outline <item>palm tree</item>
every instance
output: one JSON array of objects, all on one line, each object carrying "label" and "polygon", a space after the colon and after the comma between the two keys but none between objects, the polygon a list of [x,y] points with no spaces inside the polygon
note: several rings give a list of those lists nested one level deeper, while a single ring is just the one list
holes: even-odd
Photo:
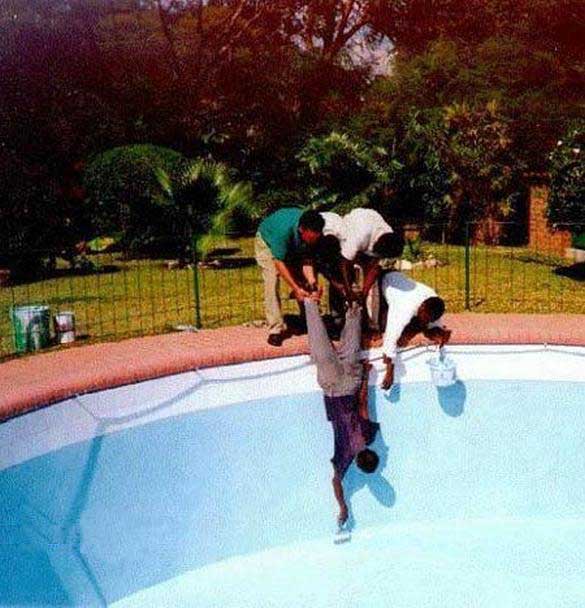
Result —
[{"label": "palm tree", "polygon": [[181,245],[181,249],[186,255],[190,251],[199,255],[207,255],[218,236],[223,236],[231,229],[237,218],[257,218],[258,212],[253,200],[251,182],[234,181],[227,166],[221,163],[205,159],[199,159],[188,162],[179,176],[173,179],[162,169],[156,170],[158,180],[163,190],[170,199],[174,217],[174,232]]}]

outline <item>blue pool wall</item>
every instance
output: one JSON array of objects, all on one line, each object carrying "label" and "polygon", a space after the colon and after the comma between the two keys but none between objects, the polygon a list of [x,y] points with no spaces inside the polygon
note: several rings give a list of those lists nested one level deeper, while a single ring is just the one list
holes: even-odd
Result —
[{"label": "blue pool wall", "polygon": [[[0,596],[2,605],[104,605],[185,572],[219,560],[305,540],[334,536],[337,509],[331,488],[332,431],[326,419],[321,394],[316,390],[203,410],[196,389],[185,396],[195,407],[190,412],[117,431],[97,427],[94,439],[74,443],[0,471],[0,514],[3,530],[0,552]],[[371,386],[370,413],[382,426],[374,446],[381,458],[380,470],[370,477],[351,466],[344,483],[350,507],[354,535],[377,526],[427,520],[452,520],[454,526],[471,519],[581,519],[585,508],[584,386],[582,382],[461,380],[451,388],[437,389],[428,382],[403,383],[388,393]]]}]

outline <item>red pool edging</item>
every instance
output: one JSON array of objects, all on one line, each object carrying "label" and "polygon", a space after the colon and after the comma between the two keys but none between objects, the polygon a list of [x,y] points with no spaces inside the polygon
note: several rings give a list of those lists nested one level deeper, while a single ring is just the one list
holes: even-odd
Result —
[{"label": "red pool edging", "polygon": [[[238,326],[192,333],[179,333],[71,348],[10,361],[0,364],[0,421],[36,408],[63,400],[73,396],[201,368],[303,354],[309,352],[306,337],[294,337],[279,348],[267,346],[265,329]],[[453,331],[452,344],[543,344],[585,345],[585,315],[551,315],[479,314],[446,314],[446,323]]]}]

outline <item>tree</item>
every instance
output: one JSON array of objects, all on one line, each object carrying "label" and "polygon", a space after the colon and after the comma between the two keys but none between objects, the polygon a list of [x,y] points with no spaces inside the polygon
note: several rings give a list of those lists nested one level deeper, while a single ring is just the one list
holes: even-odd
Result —
[{"label": "tree", "polygon": [[414,111],[407,122],[404,134],[397,147],[396,154],[402,165],[394,183],[394,193],[389,205],[393,214],[405,221],[413,221],[417,223],[445,223],[448,219],[450,206],[452,202],[451,191],[453,177],[442,157],[439,143],[445,136],[445,123],[442,111],[426,112]]},{"label": "tree", "polygon": [[370,3],[371,21],[373,27],[392,41],[399,54],[411,56],[425,52],[429,45],[440,38],[451,39],[471,48],[487,39],[498,35],[523,41],[523,46],[532,44],[535,51],[546,50],[575,59],[583,56],[582,33],[585,22],[585,8],[581,0],[560,0],[553,2],[546,0],[410,0],[406,3],[393,0],[382,0]]},{"label": "tree", "polygon": [[57,202],[57,186],[48,174],[43,166],[36,165],[9,151],[0,148],[0,190],[2,194],[0,201],[0,267],[9,269],[16,280],[32,278],[63,249],[71,244],[68,218],[61,214]]},{"label": "tree", "polygon": [[158,173],[163,170],[174,179],[181,175],[187,160],[179,153],[171,149],[148,145],[135,145],[115,148],[95,157],[85,170],[84,181],[90,207],[95,221],[94,226],[96,235],[121,234],[121,244],[130,250],[155,252],[173,247],[170,220],[172,203],[158,180]]},{"label": "tree", "polygon": [[194,237],[198,238],[201,251],[205,252],[214,237],[230,229],[236,219],[250,220],[257,211],[253,203],[251,183],[235,180],[229,168],[224,164],[208,159],[189,160],[173,150],[150,145],[136,145],[114,149],[96,157],[87,168],[84,179],[88,194],[88,203],[93,206],[97,235],[118,235],[122,246],[139,253],[173,255],[185,260],[190,253]]},{"label": "tree", "polygon": [[391,75],[371,88],[366,97],[362,112],[368,112],[375,108],[382,108],[383,124],[394,125],[399,138],[414,111],[439,109],[455,103],[464,104],[473,109],[480,109],[492,100],[497,100],[500,114],[506,118],[512,144],[523,163],[533,171],[543,171],[546,166],[546,153],[565,131],[569,122],[583,114],[582,98],[585,91],[585,79],[577,77],[573,64],[563,60],[553,53],[536,50],[525,41],[499,35],[483,40],[473,47],[467,46],[454,39],[442,38],[430,42],[423,52],[410,56],[397,55]]},{"label": "tree", "polygon": [[249,182],[235,181],[226,165],[209,160],[200,159],[187,163],[181,172],[173,178],[162,168],[157,170],[157,178],[161,186],[173,204],[171,212],[173,228],[173,235],[177,242],[181,258],[187,254],[196,245],[199,253],[207,253],[216,237],[224,235],[232,228],[238,219],[251,219],[258,215],[258,210],[255,206],[252,195],[252,187]]},{"label": "tree", "polygon": [[[342,120],[359,106],[361,94],[367,84],[367,69],[352,64],[348,46],[365,44],[366,27],[355,29],[364,17],[360,2],[334,3],[332,16],[325,11],[326,3],[244,0],[107,0],[11,0],[0,8],[0,31],[4,37],[0,52],[0,142],[18,155],[44,167],[60,189],[69,188],[74,168],[103,151],[130,143],[150,142],[174,148],[190,158],[208,154],[237,168],[256,182],[259,192],[268,192],[275,183],[293,189],[297,166],[295,154],[309,135],[325,129],[333,116]],[[304,28],[311,26],[316,35],[310,47]],[[329,26],[321,25],[319,14],[327,17]],[[331,22],[335,25],[334,38],[328,38]]]},{"label": "tree", "polygon": [[518,209],[522,163],[516,158],[509,134],[509,125],[494,101],[482,108],[473,110],[464,103],[412,113],[396,148],[396,157],[402,166],[393,183],[393,195],[388,205],[394,215],[410,221],[447,224],[449,239],[461,238],[464,223],[490,221],[484,227],[484,238],[495,238],[496,234],[491,234],[489,223],[510,219]]},{"label": "tree", "polygon": [[509,133],[509,125],[500,112],[496,102],[490,102],[481,110],[471,110],[466,104],[455,104],[446,108],[443,115],[444,129],[437,131],[437,147],[442,165],[449,174],[450,191],[448,197],[448,221],[451,237],[455,236],[465,222],[488,220],[486,228],[488,240],[497,237],[490,229],[490,222],[511,218],[516,210],[516,201],[519,195],[519,176],[522,171],[522,166],[515,157]]},{"label": "tree", "polygon": [[572,125],[563,138],[559,140],[555,149],[550,155],[551,193],[547,213],[549,222],[553,227],[558,225],[561,229],[564,225],[576,235],[585,230],[585,121]]},{"label": "tree", "polygon": [[342,133],[333,132],[324,137],[310,139],[297,157],[306,168],[308,186],[308,198],[311,204],[320,208],[346,211],[354,207],[363,206],[376,202],[390,183],[394,173],[400,168],[400,164],[389,156],[388,152],[383,147],[375,147]]}]

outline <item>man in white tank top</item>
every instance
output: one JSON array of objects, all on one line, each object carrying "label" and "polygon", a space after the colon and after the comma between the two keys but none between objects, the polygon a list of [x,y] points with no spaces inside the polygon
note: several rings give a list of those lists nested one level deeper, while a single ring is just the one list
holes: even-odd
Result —
[{"label": "man in white tank top", "polygon": [[325,224],[323,230],[323,235],[316,249],[315,256],[315,265],[317,272],[321,273],[329,282],[329,307],[333,325],[330,329],[330,334],[333,339],[339,339],[342,330],[345,322],[346,297],[341,270],[341,244],[345,238],[343,217],[334,212],[321,212]]},{"label": "man in white tank top", "polygon": [[362,268],[363,276],[363,284],[362,297],[364,304],[368,303],[369,321],[371,329],[378,329],[379,294],[378,289],[374,288],[381,273],[380,259],[393,259],[401,255],[404,245],[402,237],[396,234],[391,227],[378,212],[372,209],[356,208],[343,217],[343,239],[341,243],[341,266],[345,294],[348,299],[352,299],[351,285],[353,281],[353,268],[356,263]]},{"label": "man in white tank top", "polygon": [[379,260],[383,258],[392,259],[402,254],[404,243],[402,237],[396,234],[379,213],[372,209],[359,208],[353,210],[343,217],[333,212],[321,212],[324,223],[323,234],[316,249],[316,269],[328,279],[332,287],[329,294],[331,311],[334,322],[340,330],[343,324],[345,301],[350,302],[356,299],[352,287],[355,278],[354,265],[360,266],[363,273],[363,287],[361,296],[357,295],[367,309],[371,328],[378,330],[379,294],[377,289],[373,289],[381,273]]},{"label": "man in white tank top", "polygon": [[388,304],[388,311],[382,351],[386,368],[386,373],[381,387],[388,390],[394,382],[394,365],[397,354],[398,347],[404,346],[416,335],[420,333],[435,343],[442,346],[449,340],[451,332],[443,326],[442,319],[445,308],[444,302],[431,287],[411,279],[400,272],[394,271],[384,274],[381,283],[382,293]]}]

